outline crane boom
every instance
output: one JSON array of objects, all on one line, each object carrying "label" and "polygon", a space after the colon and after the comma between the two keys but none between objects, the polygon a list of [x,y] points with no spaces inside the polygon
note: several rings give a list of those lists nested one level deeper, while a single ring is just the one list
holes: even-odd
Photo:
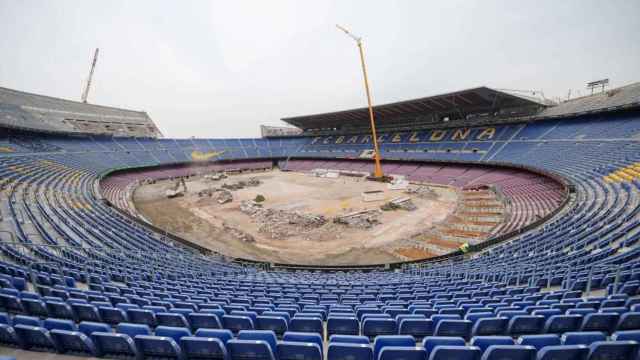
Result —
[{"label": "crane boom", "polygon": [[92,79],[97,61],[99,52],[99,48],[96,48],[94,54],[92,63],[88,79],[86,85],[82,94],[82,98],[81,99],[83,103],[87,103],[88,93],[89,95],[90,88],[92,81]]}]

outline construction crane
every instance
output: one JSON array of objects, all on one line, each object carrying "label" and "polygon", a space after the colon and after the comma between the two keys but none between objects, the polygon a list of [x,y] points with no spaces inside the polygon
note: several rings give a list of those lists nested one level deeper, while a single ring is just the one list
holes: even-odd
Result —
[{"label": "construction crane", "polygon": [[380,161],[380,156],[375,124],[374,114],[373,110],[368,77],[365,63],[364,52],[362,42],[362,38],[353,34],[348,30],[346,28],[336,24],[336,27],[356,42],[359,52],[364,80],[364,84],[368,105],[368,109],[372,134],[372,138],[374,147],[374,160],[375,164],[373,177],[380,180],[384,179],[384,176]]},{"label": "construction crane", "polygon": [[86,85],[83,91],[82,95],[81,100],[83,103],[87,103],[87,100],[90,88],[92,81],[92,79],[97,61],[99,52],[99,48],[96,48],[94,54],[92,63],[88,79],[87,80]]}]

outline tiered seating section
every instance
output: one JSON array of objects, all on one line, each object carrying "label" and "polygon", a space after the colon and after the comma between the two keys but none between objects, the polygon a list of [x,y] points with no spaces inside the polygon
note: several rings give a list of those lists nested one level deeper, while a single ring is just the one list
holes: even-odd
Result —
[{"label": "tiered seating section", "polygon": [[[366,145],[306,138],[197,140],[115,138],[82,136],[72,137],[5,131],[3,141],[16,151],[0,152],[0,174],[4,190],[0,198],[1,222],[0,306],[7,315],[0,316],[0,342],[25,349],[101,355],[142,354],[148,358],[202,358],[203,353],[238,359],[263,354],[265,359],[318,359],[317,336],[350,334],[367,338],[336,338],[322,348],[327,359],[424,359],[477,358],[600,359],[635,359],[638,353],[638,322],[640,183],[637,178],[606,182],[605,176],[619,169],[627,169],[640,161],[640,123],[637,112],[500,126],[490,138],[482,128],[473,130],[474,137],[455,140],[451,131],[438,141],[423,141],[434,134],[400,134],[398,143],[390,133],[382,145],[386,159],[501,162],[538,168],[564,177],[576,188],[567,206],[541,227],[465,259],[453,258],[440,263],[407,265],[395,272],[355,272],[331,273],[268,271],[233,264],[218,255],[207,256],[167,239],[103,204],[98,198],[98,176],[115,169],[181,163],[203,158],[229,160],[284,160],[301,156],[322,160],[357,158]],[[536,200],[542,208],[556,201],[544,182],[508,176],[501,191],[512,198],[514,209],[529,210],[519,204],[516,194]],[[413,165],[412,174],[465,187],[464,167],[443,170]],[[215,328],[229,329],[234,338],[220,341]],[[272,333],[254,333],[252,329],[272,330],[283,337],[274,343]],[[480,179],[486,174],[475,174],[469,179]],[[394,335],[414,338],[385,338]]]}]

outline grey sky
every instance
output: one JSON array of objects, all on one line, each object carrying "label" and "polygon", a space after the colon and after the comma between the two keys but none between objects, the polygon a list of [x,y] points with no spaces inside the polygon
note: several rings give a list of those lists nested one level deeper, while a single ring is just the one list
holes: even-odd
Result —
[{"label": "grey sky", "polygon": [[336,30],[335,23],[343,24],[364,37],[374,103],[379,104],[482,85],[498,88],[542,89],[547,97],[566,96],[569,88],[583,92],[585,82],[610,76],[614,87],[640,80],[640,0],[460,1],[371,1],[235,0],[213,1],[54,1],[0,0],[0,86],[79,100],[95,46],[101,50],[89,102],[148,111],[167,137],[257,137],[259,124],[278,124],[281,117],[360,107],[366,105],[356,49],[352,41]]}]

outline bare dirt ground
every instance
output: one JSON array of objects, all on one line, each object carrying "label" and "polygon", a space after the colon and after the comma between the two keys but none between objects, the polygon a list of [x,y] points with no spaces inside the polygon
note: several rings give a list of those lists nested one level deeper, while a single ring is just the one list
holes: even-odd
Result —
[{"label": "bare dirt ground", "polygon": [[[400,259],[385,249],[392,248],[395,243],[431,227],[444,219],[454,211],[457,199],[456,191],[441,187],[431,187],[437,195],[433,200],[409,195],[399,190],[388,190],[386,184],[343,176],[337,179],[320,178],[301,173],[276,171],[235,175],[221,181],[212,181],[197,176],[186,181],[188,189],[186,196],[172,199],[165,198],[164,191],[173,186],[174,182],[164,181],[139,187],[134,194],[134,202],[138,211],[156,225],[208,248],[229,256],[284,263],[335,265],[358,264],[370,264],[399,261]],[[264,231],[265,224],[260,224],[257,219],[240,210],[241,201],[254,199],[259,193],[267,199],[263,203],[264,208],[324,216],[328,220],[324,225],[303,230],[290,236],[274,238]],[[418,209],[410,212],[403,210],[381,212],[378,219],[381,223],[368,229],[354,228],[332,222],[333,217],[356,211],[377,208],[388,200],[406,196],[410,196]],[[200,198],[196,192],[213,187],[219,188],[223,183],[234,183],[241,180],[246,181],[254,176],[262,182],[259,186],[233,191],[234,201],[220,205],[212,197]],[[384,192],[384,201],[364,202],[361,198],[362,191],[380,190]],[[248,234],[256,240],[252,242],[240,240],[235,232]]]}]

